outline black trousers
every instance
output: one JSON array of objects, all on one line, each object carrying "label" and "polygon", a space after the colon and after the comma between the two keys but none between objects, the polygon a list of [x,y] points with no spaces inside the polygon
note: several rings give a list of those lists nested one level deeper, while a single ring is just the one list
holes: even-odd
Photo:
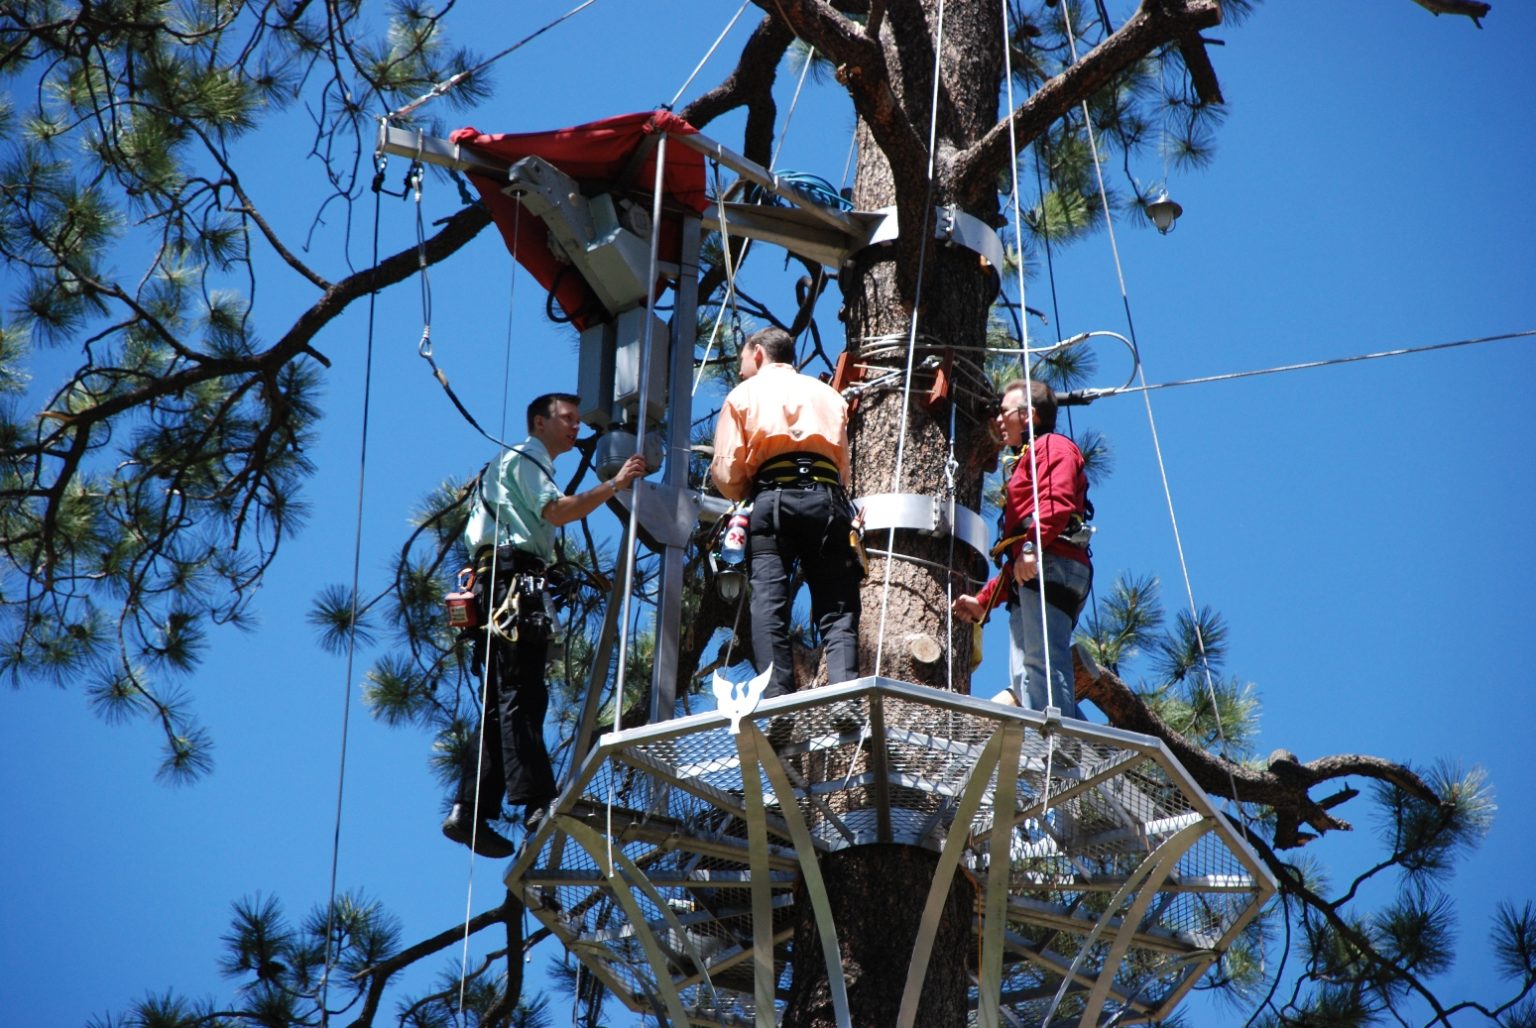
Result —
[{"label": "black trousers", "polygon": [[[527,620],[519,624],[517,642],[508,642],[483,628],[477,630],[473,665],[478,679],[489,662],[484,712],[460,776],[455,802],[472,806],[478,793],[480,815],[484,818],[500,817],[503,797],[509,805],[546,806],[558,792],[542,729],[550,700],[545,675],[549,646],[547,626]],[[530,568],[526,563],[501,560],[496,573],[495,604],[482,603],[482,611],[493,611],[520,577],[513,568]],[[489,585],[489,574],[480,579]]]},{"label": "black trousers", "polygon": [[826,486],[767,488],[756,495],[749,523],[748,545],[749,577],[752,587],[751,622],[755,667],[760,674],[772,663],[774,671],[764,695],[769,698],[796,690],[789,632],[792,598],[789,587],[793,567],[799,563],[811,593],[812,618],[823,640],[830,684],[859,678],[857,641],[860,606],[859,584],[864,575],[849,545],[850,511],[840,489]]}]

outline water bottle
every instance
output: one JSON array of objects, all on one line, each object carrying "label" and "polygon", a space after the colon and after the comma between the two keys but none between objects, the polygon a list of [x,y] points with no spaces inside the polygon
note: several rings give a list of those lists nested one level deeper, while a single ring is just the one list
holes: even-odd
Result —
[{"label": "water bottle", "polygon": [[738,510],[731,514],[720,547],[719,559],[722,564],[734,566],[743,563],[745,555],[749,517],[745,510]]}]

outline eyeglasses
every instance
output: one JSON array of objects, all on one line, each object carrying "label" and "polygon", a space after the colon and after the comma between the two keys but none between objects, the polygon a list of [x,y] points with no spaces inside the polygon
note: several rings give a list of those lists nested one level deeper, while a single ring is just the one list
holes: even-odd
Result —
[{"label": "eyeglasses", "polygon": [[1010,414],[1020,414],[1030,411],[1029,405],[1022,405],[1020,406],[1003,406],[998,411],[998,417],[1006,417]]}]

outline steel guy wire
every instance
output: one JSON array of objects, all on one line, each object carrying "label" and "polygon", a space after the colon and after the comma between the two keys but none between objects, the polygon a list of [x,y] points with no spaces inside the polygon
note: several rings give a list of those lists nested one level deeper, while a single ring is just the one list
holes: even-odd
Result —
[{"label": "steel guy wire", "polygon": [[[370,281],[363,389],[363,406],[360,433],[358,483],[347,651],[344,675],[344,697],[336,796],[336,805],[330,866],[325,943],[325,958],[319,990],[322,1024],[328,1024],[329,1011],[327,1006],[329,977],[333,966],[332,941],[335,925],[336,892],[338,876],[340,835],[342,823],[345,774],[349,737],[351,688],[356,648],[359,607],[360,569],[364,512],[366,461],[371,403],[371,379],[376,320],[377,281]],[[380,224],[381,194],[376,190],[371,263],[372,276],[376,279],[379,262],[378,250]]]},{"label": "steel guy wire", "polygon": [[[1169,482],[1150,397],[1144,389],[1142,394],[1150,432],[1169,515],[1182,578],[1189,606],[1191,622],[1200,656],[1204,680],[1212,705],[1212,712],[1223,758],[1227,760],[1228,743],[1225,737],[1220,708],[1211,674],[1211,669]],[[1131,342],[1137,353],[1137,375],[1145,387],[1146,378],[1135,330],[1122,262],[1120,257],[1095,134],[1088,106],[1085,100],[1082,105],[1107,232]],[[1238,797],[1235,779],[1229,765],[1226,769],[1233,802],[1246,828],[1247,812]],[[1066,20],[1068,39],[1074,64],[1078,61],[1075,36],[1072,31],[1069,9],[1063,5],[1063,16]]]},{"label": "steel guy wire", "polygon": [[669,104],[668,109],[674,108],[697,76],[729,33],[748,5],[751,0],[744,0],[736,12],[676,93]]},{"label": "steel guy wire", "polygon": [[478,73],[593,4],[597,0],[584,0],[567,12],[472,68],[459,72],[433,87],[425,94],[402,107],[385,115],[385,119],[393,119],[407,116],[426,103],[445,94],[466,78]]},{"label": "steel guy wire", "polygon": [[1130,393],[1200,384],[1206,384],[1301,370],[1308,370],[1370,360],[1431,352],[1467,346],[1536,336],[1536,328],[1411,347],[1402,347],[1342,357],[1321,359],[1266,368],[1232,372],[1153,384],[1132,385],[1100,390],[1091,389],[1072,391],[1076,395],[1081,395],[1093,400]]}]

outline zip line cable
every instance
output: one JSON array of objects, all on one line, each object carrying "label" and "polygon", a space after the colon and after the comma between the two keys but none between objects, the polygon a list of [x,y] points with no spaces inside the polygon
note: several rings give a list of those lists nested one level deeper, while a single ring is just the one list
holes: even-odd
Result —
[{"label": "zip line cable", "polygon": [[[356,516],[346,663],[344,697],[336,796],[336,806],[330,867],[325,942],[325,960],[320,983],[321,1025],[328,1024],[329,1013],[327,1005],[329,977],[337,955],[333,955],[332,940],[335,927],[335,914],[346,763],[349,738],[351,687],[357,638],[357,625],[360,614],[359,599],[360,569],[364,512],[366,459],[371,405],[371,383],[376,317],[377,283],[370,282],[366,337]],[[371,266],[377,275],[381,201],[381,193],[376,189]]]},{"label": "zip line cable", "polygon": [[433,87],[426,93],[402,107],[385,115],[386,121],[407,116],[423,105],[445,94],[464,80],[480,72],[593,4],[597,0],[584,0],[565,13],[472,68],[461,71]]},{"label": "zip line cable", "polygon": [[1410,347],[1403,347],[1343,357],[1322,359],[1258,369],[1225,373],[1160,383],[1123,386],[1103,389],[1072,390],[1062,395],[1071,398],[1081,398],[1081,402],[1089,402],[1118,395],[1201,384],[1207,384],[1295,371],[1308,370],[1370,360],[1440,351],[1455,348],[1536,336],[1536,328],[1518,331]]},{"label": "zip line cable", "polygon": [[[929,239],[932,235],[928,223],[932,215],[936,145],[945,7],[944,0],[939,0],[935,36],[932,95],[930,99],[930,130],[928,144],[927,182],[923,218],[919,228],[920,239],[917,275],[908,338],[901,407],[898,413],[899,427],[892,493],[900,493],[913,378],[914,357],[917,345],[919,316]],[[880,677],[891,584],[891,570],[895,562],[887,559],[884,564],[874,675]],[[895,526],[889,528],[887,550],[896,551]]]}]

